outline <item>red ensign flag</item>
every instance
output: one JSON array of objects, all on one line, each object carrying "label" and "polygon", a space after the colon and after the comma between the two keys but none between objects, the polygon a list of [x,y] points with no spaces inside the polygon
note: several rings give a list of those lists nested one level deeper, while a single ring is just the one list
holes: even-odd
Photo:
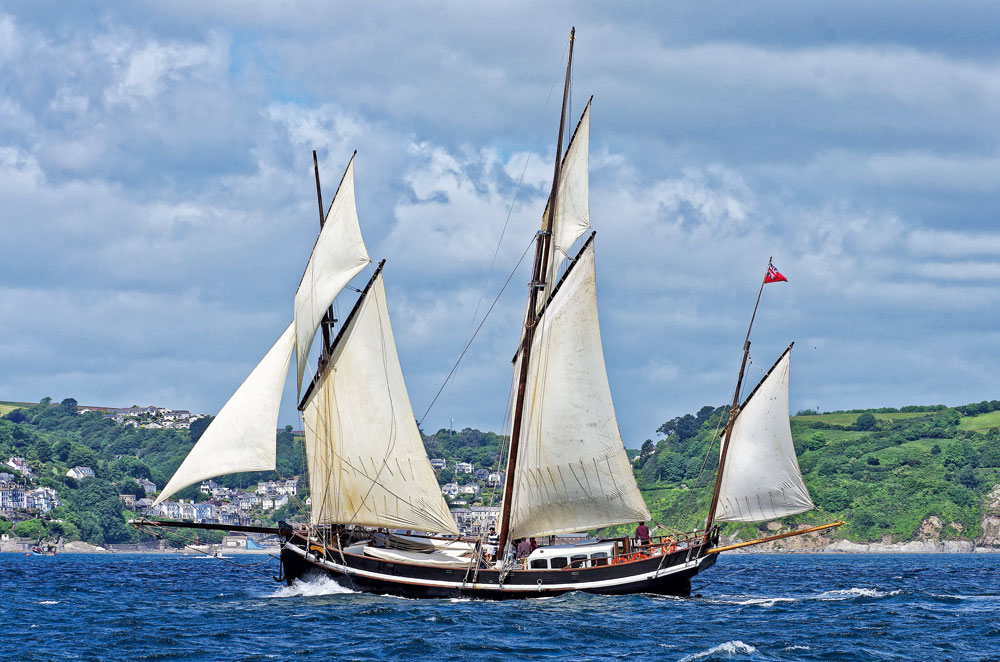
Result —
[{"label": "red ensign flag", "polygon": [[764,281],[765,284],[770,283],[783,281],[787,282],[787,278],[777,271],[777,270],[772,263],[769,263],[768,269]]}]

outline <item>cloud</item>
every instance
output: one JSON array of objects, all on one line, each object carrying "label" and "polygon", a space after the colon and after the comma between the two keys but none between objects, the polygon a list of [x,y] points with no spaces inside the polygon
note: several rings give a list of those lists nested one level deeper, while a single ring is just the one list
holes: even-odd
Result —
[{"label": "cloud", "polygon": [[[390,310],[414,409],[420,416],[538,228],[551,179],[567,5],[363,7],[300,3],[283,6],[183,2],[169,5],[110,6],[97,15],[71,7],[55,18],[36,6],[15,7],[0,15],[0,209],[4,376],[0,388],[10,400],[69,395],[101,405],[164,398],[157,403],[212,412],[281,332],[318,225],[310,150],[318,149],[324,200],[328,204],[350,155],[357,148],[357,194],[363,232],[373,257],[385,257]],[[866,20],[882,9],[848,3],[834,15],[697,7],[646,7],[622,18],[612,7],[580,6],[571,127],[590,92],[595,95],[591,168],[602,334],[619,420],[628,441],[642,441],[667,418],[729,400],[749,316],[769,255],[791,281],[765,288],[753,338],[753,361],[765,366],[795,338],[792,406],[844,407],[992,398],[1000,236],[995,229],[1000,48],[971,29],[972,17],[928,4],[890,24]],[[497,429],[502,425],[532,256],[530,250],[424,427],[455,423]],[[286,402],[281,422],[297,420]]]}]

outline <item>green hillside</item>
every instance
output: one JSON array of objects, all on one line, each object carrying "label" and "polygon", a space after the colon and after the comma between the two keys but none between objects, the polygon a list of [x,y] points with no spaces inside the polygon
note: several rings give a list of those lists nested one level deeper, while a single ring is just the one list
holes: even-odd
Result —
[{"label": "green hillside", "polygon": [[[791,427],[801,469],[818,509],[784,520],[785,525],[826,523],[840,518],[848,521],[834,535],[856,541],[910,541],[927,518],[934,514],[945,524],[939,534],[942,539],[973,539],[980,534],[983,496],[1000,481],[1000,403],[994,401],[959,407],[908,407],[903,411],[889,410],[798,415],[792,418]],[[658,522],[688,530],[703,523],[710,497],[710,482],[718,461],[718,444],[709,448],[727,414],[726,408],[704,407],[698,414],[679,417],[659,427],[660,441],[647,440],[636,463],[638,481]],[[729,524],[727,532],[749,537],[763,532],[764,526]]]},{"label": "green hillside", "polygon": [[[95,544],[135,542],[143,538],[125,521],[134,514],[125,508],[119,494],[146,495],[137,480],[147,479],[163,487],[211,419],[196,421],[190,430],[122,427],[97,412],[78,413],[76,400],[69,398],[56,405],[47,398],[34,407],[10,409],[0,420],[0,458],[4,463],[11,456],[24,457],[33,471],[33,478],[15,477],[25,488],[48,487],[56,490],[63,505],[45,516],[45,520],[27,520],[16,523],[0,518],[0,533],[14,528],[14,534],[33,537],[45,532]],[[287,430],[278,434],[278,471],[284,478],[306,472],[301,439],[294,438]],[[274,471],[222,476],[216,482],[230,487],[255,486],[257,481],[279,477]],[[68,469],[76,466],[92,467],[96,476],[79,482],[66,474]],[[199,500],[207,498],[194,485],[179,492],[176,498]],[[295,507],[274,512],[280,517],[294,515]],[[18,517],[31,517],[30,513],[18,513]]]},{"label": "green hillside", "polygon": [[[818,509],[786,519],[784,525],[847,520],[834,535],[856,541],[903,541],[915,538],[922,524],[933,514],[943,523],[938,535],[942,539],[975,539],[980,533],[984,496],[1000,482],[1000,401],[981,402],[953,408],[939,406],[824,413],[801,412],[790,421],[801,468]],[[125,522],[133,514],[124,508],[118,494],[143,494],[137,480],[145,478],[163,486],[207,424],[206,420],[188,430],[124,428],[96,413],[78,414],[75,399],[56,404],[47,399],[34,407],[8,408],[0,419],[0,458],[25,457],[36,473],[27,486],[56,488],[64,505],[42,519],[17,523],[15,533],[32,536],[43,531],[97,544],[138,541],[141,535]],[[656,522],[681,531],[703,526],[718,456],[718,433],[727,418],[728,408],[707,406],[696,412],[664,422],[638,452],[630,452],[637,480]],[[460,432],[440,431],[424,438],[428,456],[448,458],[450,467],[436,472],[440,483],[471,480],[471,476],[454,474],[454,462],[470,461],[478,468],[495,468],[504,444],[501,435],[466,428]],[[229,487],[250,487],[259,480],[306,474],[304,443],[287,430],[278,434],[278,471],[222,476],[216,482]],[[298,518],[308,490],[296,501],[271,514],[273,518]],[[65,475],[68,467],[91,466],[97,475],[80,484]],[[727,525],[727,532],[747,538],[763,532],[763,525]],[[499,497],[481,480],[482,490],[473,500],[482,503],[499,503]],[[194,486],[179,493],[177,498],[204,499]],[[0,519],[0,532],[11,529],[16,523]]]}]

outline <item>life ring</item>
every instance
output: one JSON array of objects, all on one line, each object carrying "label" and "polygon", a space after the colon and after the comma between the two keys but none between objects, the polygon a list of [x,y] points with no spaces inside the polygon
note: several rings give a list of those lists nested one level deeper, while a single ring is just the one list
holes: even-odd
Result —
[{"label": "life ring", "polygon": [[662,548],[663,555],[673,554],[676,550],[676,545],[672,544],[668,545],[664,544]]}]

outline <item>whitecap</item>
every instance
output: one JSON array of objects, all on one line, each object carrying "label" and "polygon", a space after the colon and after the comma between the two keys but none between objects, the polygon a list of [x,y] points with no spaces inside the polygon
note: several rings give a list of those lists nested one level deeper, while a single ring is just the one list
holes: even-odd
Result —
[{"label": "whitecap", "polygon": [[309,580],[297,580],[290,586],[284,586],[277,589],[270,597],[279,598],[302,597],[309,597],[340,594],[348,594],[357,592],[343,586],[330,577],[324,576]]},{"label": "whitecap", "polygon": [[773,598],[753,598],[735,602],[734,604],[741,605],[755,605],[767,607],[773,606],[778,603],[793,602],[797,602],[800,598],[782,597],[775,597]]},{"label": "whitecap", "polygon": [[691,662],[717,655],[753,654],[758,651],[755,647],[738,640],[733,640],[722,643],[708,650],[695,653],[684,657],[678,662]]},{"label": "whitecap", "polygon": [[54,600],[45,600],[37,602],[37,604],[44,605],[55,605],[60,603],[60,601]]},{"label": "whitecap", "polygon": [[880,598],[898,595],[903,591],[897,590],[887,592],[871,588],[863,588],[853,587],[849,589],[840,589],[827,591],[816,596],[816,599],[829,601],[832,600],[844,600],[857,597]]}]

